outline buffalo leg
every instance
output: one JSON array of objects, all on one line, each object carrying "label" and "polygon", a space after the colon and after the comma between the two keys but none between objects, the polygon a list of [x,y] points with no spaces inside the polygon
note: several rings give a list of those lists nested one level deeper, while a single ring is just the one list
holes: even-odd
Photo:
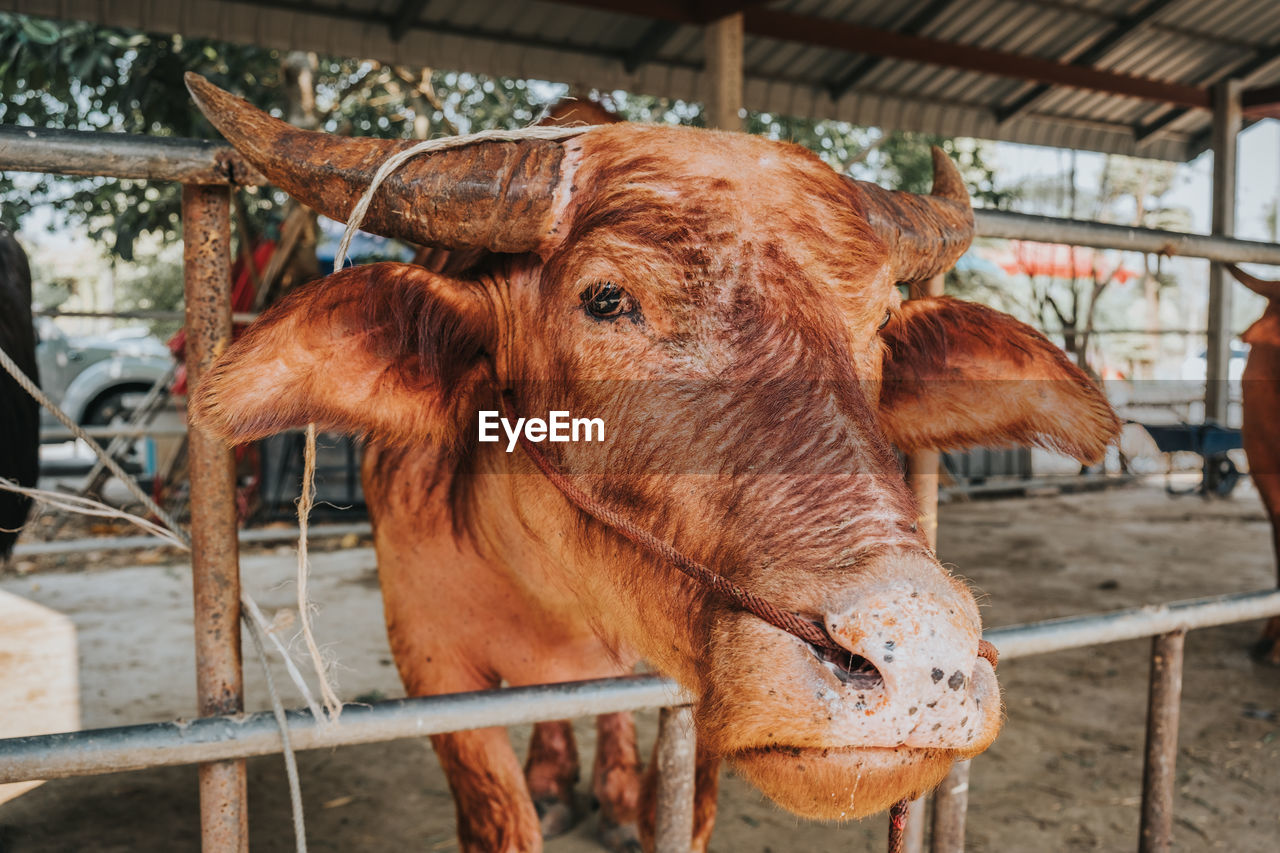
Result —
[{"label": "buffalo leg", "polygon": [[[691,853],[706,853],[716,819],[720,763],[720,757],[709,754],[699,745],[697,749],[695,762],[695,791],[693,835],[690,847]],[[639,820],[639,832],[644,850],[653,850],[657,797],[656,751],[655,760],[651,761],[644,775],[641,793]]]},{"label": "buffalo leg", "polygon": [[460,849],[465,853],[535,853],[543,849],[539,822],[506,731],[500,727],[431,736],[431,741],[447,777],[455,802]]},{"label": "buffalo leg", "polygon": [[634,720],[630,713],[623,712],[597,716],[597,743],[593,769],[592,794],[600,810],[598,836],[602,846],[615,853],[638,853],[640,846],[637,827],[641,782],[641,768],[637,750]]},{"label": "buffalo leg", "polygon": [[[1277,569],[1277,584],[1280,585],[1280,474],[1273,470],[1251,471],[1251,475],[1258,490],[1272,525],[1273,546]],[[1280,665],[1280,617],[1273,617],[1266,623],[1262,636],[1254,647],[1256,657],[1272,665]],[[1254,451],[1249,457],[1251,469],[1256,465],[1260,468],[1264,465],[1260,460],[1263,455],[1255,448],[1250,448],[1246,444],[1246,448]]]},{"label": "buffalo leg", "polygon": [[696,785],[693,840],[691,850],[700,853],[707,850],[717,814],[719,779],[721,760],[718,756],[709,756],[699,750],[696,768]]},{"label": "buffalo leg", "polygon": [[579,777],[579,759],[571,723],[565,720],[536,723],[534,728],[524,774],[533,803],[540,820],[542,837],[553,838],[570,830],[576,822],[577,816],[574,799],[574,790]]}]

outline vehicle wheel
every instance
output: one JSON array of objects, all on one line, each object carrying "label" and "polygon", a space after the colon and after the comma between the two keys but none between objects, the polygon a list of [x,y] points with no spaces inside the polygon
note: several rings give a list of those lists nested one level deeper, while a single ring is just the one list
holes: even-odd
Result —
[{"label": "vehicle wheel", "polygon": [[1207,491],[1224,498],[1230,496],[1240,479],[1240,472],[1226,453],[1212,455],[1205,467],[1205,487]]},{"label": "vehicle wheel", "polygon": [[88,408],[81,422],[85,426],[120,426],[127,425],[149,389],[145,387],[130,387],[126,386],[109,390],[98,397]]},{"label": "vehicle wheel", "polygon": [[[129,425],[137,408],[141,404],[149,389],[145,386],[123,386],[106,391],[90,404],[81,422],[82,426],[91,427],[124,427]],[[141,463],[143,456],[143,438],[132,442],[121,460],[125,463]],[[110,439],[99,439],[99,443],[105,447],[110,443]]]}]

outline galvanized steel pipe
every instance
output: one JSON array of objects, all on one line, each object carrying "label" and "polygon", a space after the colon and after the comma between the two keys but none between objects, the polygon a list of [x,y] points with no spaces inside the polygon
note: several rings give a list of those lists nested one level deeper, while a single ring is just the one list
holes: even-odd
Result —
[{"label": "galvanized steel pipe", "polygon": [[1280,614],[1280,589],[1260,592],[1239,593],[1104,613],[1069,617],[1036,623],[992,629],[985,632],[983,636],[997,647],[1001,661],[1089,646],[1144,638],[1179,630],[1190,630],[1266,618]]},{"label": "galvanized steel pipe", "polygon": [[[329,748],[497,726],[505,726],[676,705],[690,701],[673,682],[657,675],[640,676],[385,701],[371,705],[346,705],[338,723],[317,722],[306,710],[288,712],[291,741],[294,750]],[[92,775],[153,767],[220,761],[281,752],[280,732],[271,712],[244,714],[0,740],[0,782]]]},{"label": "galvanized steel pipe", "polygon": [[[691,701],[672,681],[656,676],[635,677],[400,700],[346,708],[338,725],[317,725],[306,711],[289,713],[295,749],[324,748],[471,729],[676,705]],[[0,783],[95,774],[275,753],[281,750],[279,733],[269,712],[0,740]],[[1176,630],[1203,628],[1280,615],[1280,590],[1264,590],[995,629],[985,633],[1005,660],[1098,644],[1142,638]]]},{"label": "galvanized steel pipe", "polygon": [[1280,245],[1221,236],[1201,235],[984,209],[975,210],[976,234],[981,237],[1014,239],[1098,248],[1204,258],[1215,261],[1280,265]]}]

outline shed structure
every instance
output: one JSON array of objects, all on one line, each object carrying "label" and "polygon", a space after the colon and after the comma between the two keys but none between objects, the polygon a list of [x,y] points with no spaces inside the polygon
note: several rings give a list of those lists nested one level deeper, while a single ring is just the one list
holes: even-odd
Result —
[{"label": "shed structure", "polygon": [[[498,75],[538,78],[706,102],[712,125],[735,128],[743,108],[801,117],[845,120],[859,124],[1183,161],[1214,150],[1213,233],[1228,238],[1234,227],[1237,134],[1246,122],[1280,114],[1280,20],[1274,0],[780,0],[768,3],[736,0],[0,0],[0,10],[151,31]],[[242,708],[236,596],[238,574],[228,452],[193,428],[193,457],[209,474],[191,501],[197,605],[202,713],[231,713]],[[184,220],[216,238],[216,253],[188,249],[188,305],[197,304],[198,363],[231,328],[225,264],[229,251],[229,188],[195,180],[184,194]],[[247,850],[244,760],[222,759],[201,765],[203,838],[206,851]],[[1136,248],[1141,239],[1167,250],[1185,235],[1018,217],[989,213],[978,220],[980,234],[1026,237],[1040,227],[1077,245]],[[1220,420],[1226,414],[1230,289],[1222,264],[1214,262],[1210,282],[1206,417]],[[935,808],[933,850],[942,853],[962,850],[967,765],[942,786]],[[1143,850],[1166,850],[1171,819],[1172,784],[1149,785],[1143,803]],[[910,468],[926,516],[936,513],[936,455],[913,458]],[[26,165],[33,148],[0,140],[0,165]],[[905,847],[920,850],[924,814],[915,809]],[[1169,735],[1147,744],[1156,757],[1174,755],[1176,737]],[[1252,250],[1269,260],[1277,247],[1224,241],[1228,250]],[[1176,688],[1160,704],[1177,704]]]},{"label": "shed structure", "polygon": [[1264,116],[1280,96],[1280,17],[1272,0],[778,0],[769,3],[731,0],[121,0],[0,0],[0,9],[160,32],[499,75],[537,78],[698,101],[710,90],[705,25],[740,13],[744,107],[798,117],[840,119],[864,125],[1188,161],[1211,146],[1211,88],[1227,79],[1242,81],[1245,109]]}]

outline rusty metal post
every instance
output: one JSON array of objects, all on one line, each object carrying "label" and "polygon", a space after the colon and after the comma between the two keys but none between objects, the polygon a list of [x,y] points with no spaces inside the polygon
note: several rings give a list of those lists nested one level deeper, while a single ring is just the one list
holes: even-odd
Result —
[{"label": "rusty metal post", "polygon": [[1149,691],[1149,698],[1144,767],[1140,844],[1139,853],[1168,853],[1172,840],[1173,804],[1185,633],[1183,629],[1153,637]]},{"label": "rusty metal post", "polygon": [[[936,551],[938,518],[937,502],[938,494],[938,475],[941,455],[935,450],[919,450],[907,457],[907,481],[918,504],[919,514],[918,521],[930,548]],[[926,798],[922,797],[912,803],[908,811],[903,843],[903,853],[921,853],[924,849],[926,817]],[[938,275],[930,279],[911,283],[909,296],[913,299],[942,295],[944,288],[944,275]],[[948,785],[949,780],[943,783],[944,787]]]},{"label": "rusty metal post", "polygon": [[694,802],[696,779],[696,740],[691,707],[686,707],[660,709],[658,740],[656,755],[658,782],[655,821],[655,848],[658,853],[690,853],[694,822]]},{"label": "rusty metal post", "polygon": [[960,853],[964,850],[970,768],[970,760],[957,762],[934,793],[931,853]]},{"label": "rusty metal post", "polygon": [[708,127],[722,130],[741,131],[743,126],[740,111],[743,105],[743,67],[744,23],[743,13],[739,12],[711,22],[706,25],[704,40],[706,60],[707,93],[705,111]]},{"label": "rusty metal post", "polygon": [[[243,710],[237,526],[233,454],[221,441],[189,423],[189,468],[195,639],[199,712],[201,716],[233,714]],[[203,373],[231,341],[230,262],[230,187],[188,184],[183,186],[184,262],[186,317],[186,360],[189,388],[194,388]],[[248,852],[247,793],[245,763],[240,759],[199,765],[202,843],[205,853]]]},{"label": "rusty metal post", "polygon": [[[909,485],[917,501],[919,512],[918,521],[931,549],[936,552],[938,519],[938,482],[941,454],[934,450],[919,450],[907,457],[907,476]],[[944,289],[944,275],[940,274],[928,280],[911,283],[909,297],[914,299],[942,296]]]},{"label": "rusty metal post", "polygon": [[924,849],[927,806],[928,802],[927,796],[922,796],[909,804],[903,836],[902,849],[904,853],[921,853]]}]

